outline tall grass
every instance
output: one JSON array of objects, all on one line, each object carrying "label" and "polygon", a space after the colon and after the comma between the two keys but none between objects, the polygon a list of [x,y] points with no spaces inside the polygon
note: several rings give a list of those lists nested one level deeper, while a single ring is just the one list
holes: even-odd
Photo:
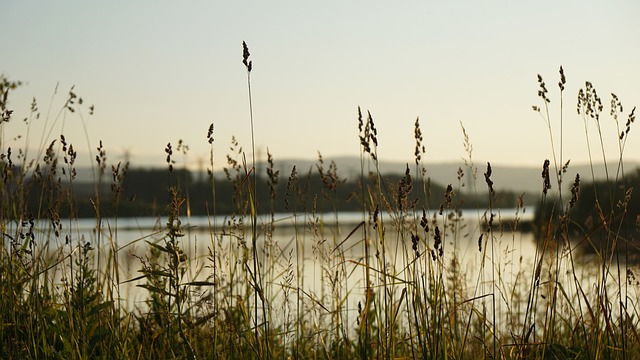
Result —
[{"label": "tall grass", "polygon": [[[113,164],[110,187],[103,184],[108,159],[101,141],[97,149],[95,190],[91,197],[96,223],[92,232],[79,230],[75,170],[76,149],[61,133],[53,142],[44,135],[36,158],[6,146],[3,123],[13,120],[7,99],[20,84],[0,78],[2,170],[0,220],[2,243],[0,262],[0,353],[3,358],[150,358],[281,359],[322,358],[394,359],[398,358],[629,359],[640,357],[637,271],[631,261],[634,225],[628,221],[633,184],[627,184],[623,159],[635,109],[628,113],[626,125],[618,127],[619,145],[615,176],[608,172],[604,188],[592,178],[592,188],[581,188],[585,175],[576,176],[568,189],[564,177],[570,164],[563,156],[563,129],[558,137],[552,131],[553,121],[564,122],[565,71],[560,68],[559,108],[552,108],[545,82],[538,76],[540,105],[533,106],[548,128],[552,158],[544,161],[537,209],[534,260],[528,263],[517,257],[524,195],[514,204],[515,214],[501,214],[489,162],[479,182],[469,133],[462,127],[465,158],[457,173],[457,184],[448,184],[443,192],[433,193],[419,118],[414,122],[414,162],[396,182],[380,173],[379,135],[371,112],[357,111],[360,151],[359,190],[349,197],[360,205],[361,221],[346,224],[338,206],[344,181],[333,162],[327,164],[320,153],[316,166],[307,170],[292,167],[285,185],[269,152],[265,174],[257,174],[249,49],[243,42],[243,63],[246,67],[252,142],[250,163],[235,137],[226,158],[223,180],[214,176],[214,126],[210,124],[206,137],[211,147],[209,177],[212,199],[206,199],[209,216],[207,251],[198,251],[197,235],[189,226],[191,197],[187,186],[174,173],[173,145],[165,147],[171,196],[155,229],[125,244],[119,237],[118,210],[129,164]],[[591,157],[590,131],[595,126],[600,142],[602,161],[607,165],[600,120],[604,107],[592,84],[587,83],[578,96],[577,112],[584,122],[587,151]],[[220,180],[233,184],[233,210],[220,222],[216,191]],[[47,124],[87,111],[72,91],[66,103]],[[586,222],[573,211],[592,193],[597,216]],[[467,219],[462,211],[462,194],[488,206]],[[609,114],[617,124],[624,111],[618,97],[613,95]],[[319,194],[309,192],[312,172],[318,172],[323,186]],[[275,214],[277,201],[284,201],[289,214]],[[258,192],[269,193],[268,207],[258,203]],[[289,228],[290,237],[284,240],[276,235],[280,228]],[[138,273],[132,274],[122,265],[135,261]],[[186,146],[181,140],[176,150],[186,155]],[[259,188],[258,176],[266,179],[267,188]],[[31,116],[38,117],[35,100]],[[430,208],[432,198],[440,205]],[[143,300],[132,303],[127,296]],[[593,255],[580,254],[587,248]]]}]

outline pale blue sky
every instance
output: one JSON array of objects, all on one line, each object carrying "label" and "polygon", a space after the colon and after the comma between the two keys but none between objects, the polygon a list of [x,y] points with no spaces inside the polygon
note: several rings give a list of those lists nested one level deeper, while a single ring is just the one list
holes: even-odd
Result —
[{"label": "pale blue sky", "polygon": [[[5,1],[0,5],[2,21],[0,71],[11,79],[27,83],[12,96],[11,107],[16,111],[13,123],[5,124],[3,146],[22,147],[25,139],[13,140],[16,135],[26,135],[26,128],[19,120],[27,116],[32,97],[36,97],[43,118],[33,123],[29,142],[37,147],[43,132],[44,118],[57,82],[60,86],[52,108],[58,111],[72,85],[87,105],[95,104],[95,116],[86,118],[93,155],[99,140],[103,140],[110,163],[118,160],[126,149],[132,153],[134,166],[163,165],[165,144],[183,139],[191,148],[187,161],[208,160],[207,127],[214,122],[216,164],[222,167],[233,134],[247,151],[250,146],[249,118],[245,69],[242,63],[242,40],[249,44],[254,67],[252,74],[256,143],[260,150],[268,147],[276,158],[316,158],[318,150],[326,157],[358,154],[357,107],[371,111],[379,131],[380,159],[413,162],[413,125],[419,115],[429,162],[455,161],[465,156],[460,122],[464,124],[474,148],[474,158],[481,163],[538,165],[551,156],[547,126],[530,106],[538,103],[536,74],[542,74],[549,88],[555,136],[559,140],[558,113],[558,67],[563,64],[568,82],[565,97],[565,158],[579,163],[588,159],[583,124],[575,110],[577,93],[587,79],[595,84],[608,112],[611,91],[618,95],[626,108],[621,127],[632,107],[640,104],[640,1],[326,1],[317,3],[298,1],[205,2],[133,1],[90,2],[84,1]],[[90,162],[85,137],[77,115],[67,114],[63,132],[79,151],[84,163]],[[617,158],[617,136],[612,119],[607,114],[602,120],[607,155]],[[640,160],[640,129],[632,129],[626,149],[627,160]],[[48,142],[60,134],[61,119]],[[597,131],[591,122],[589,132],[595,136]]]}]

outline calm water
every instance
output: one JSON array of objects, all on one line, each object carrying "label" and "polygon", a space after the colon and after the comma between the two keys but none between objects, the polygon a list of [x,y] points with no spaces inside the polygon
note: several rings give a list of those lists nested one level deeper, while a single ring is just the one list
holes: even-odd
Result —
[{"label": "calm water", "polygon": [[[329,299],[335,288],[330,281],[337,279],[342,296],[349,292],[348,308],[355,309],[364,296],[364,258],[365,238],[369,241],[372,262],[377,269],[387,268],[387,273],[401,279],[406,279],[408,270],[427,271],[430,254],[423,254],[416,263],[411,241],[411,234],[416,232],[416,226],[396,227],[393,217],[383,213],[384,243],[371,225],[371,219],[359,213],[339,213],[336,220],[335,214],[294,216],[277,214],[273,223],[267,218],[260,218],[256,227],[256,244],[262,267],[260,271],[274,299],[281,295],[287,271],[301,274],[293,284],[302,287],[305,292],[320,302]],[[484,213],[477,211],[464,211],[460,217],[438,215],[429,217],[431,230],[426,237],[422,230],[417,232],[422,238],[418,246],[420,252],[431,249],[434,244],[433,236],[435,225],[441,230],[444,247],[443,255],[433,264],[442,264],[445,278],[452,273],[454,258],[458,265],[456,273],[464,279],[464,292],[469,299],[493,292],[501,296],[497,309],[513,304],[508,295],[518,291],[525,295],[530,288],[537,254],[535,236],[530,232],[510,231],[516,212],[513,208],[496,211],[492,236],[487,236]],[[136,287],[142,281],[124,282],[139,276],[142,265],[140,259],[148,255],[149,246],[145,241],[162,243],[165,233],[165,219],[151,218],[123,218],[103,220],[99,237],[95,219],[62,221],[62,230],[58,238],[53,236],[48,222],[37,223],[37,241],[50,240],[50,250],[63,246],[70,249],[81,239],[90,242],[98,255],[105,255],[110,248],[117,249],[119,262],[120,294],[130,308],[145,308],[146,290]],[[209,255],[215,250],[218,267],[218,278],[222,284],[229,281],[229,268],[241,269],[243,247],[251,248],[252,235],[250,219],[192,217],[181,219],[185,235],[179,241],[191,260],[185,281],[212,279],[213,265]],[[572,260],[585,289],[594,288],[597,282],[597,268],[589,257],[571,254],[565,249],[558,252],[551,251],[546,257],[560,260],[559,274],[570,292],[572,274],[568,270]],[[533,211],[521,209],[518,215],[521,221],[532,221]],[[549,279],[545,271],[554,269],[543,266],[541,282]],[[477,241],[483,232],[482,250]],[[65,245],[67,236],[71,245]],[[105,256],[99,260],[105,264]],[[366,225],[358,226],[364,220]],[[380,278],[373,280],[380,284]]]}]

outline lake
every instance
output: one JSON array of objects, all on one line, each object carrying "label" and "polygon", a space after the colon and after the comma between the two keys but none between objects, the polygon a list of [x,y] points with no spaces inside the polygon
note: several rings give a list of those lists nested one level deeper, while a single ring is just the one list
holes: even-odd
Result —
[{"label": "lake", "polygon": [[[514,313],[513,306],[525,306],[527,295],[533,287],[534,274],[539,268],[540,275],[536,286],[550,286],[556,273],[566,293],[577,293],[574,274],[586,292],[596,289],[602,280],[600,263],[593,256],[581,255],[565,246],[548,245],[541,262],[542,242],[538,243],[533,232],[519,231],[519,227],[513,228],[514,221],[529,222],[533,220],[533,209],[496,209],[491,232],[487,232],[487,213],[477,210],[427,214],[429,233],[425,232],[419,224],[422,213],[400,217],[393,214],[382,214],[376,230],[371,214],[354,213],[308,214],[297,216],[287,214],[259,217],[255,231],[256,249],[261,265],[258,269],[270,306],[276,311],[286,303],[285,299],[298,290],[312,306],[343,299],[345,312],[355,313],[365,297],[366,283],[365,243],[369,250],[369,275],[373,283],[399,293],[419,277],[427,275],[459,287],[464,300],[489,301],[488,293],[496,296],[495,309],[506,317]],[[62,253],[72,252],[79,239],[88,240],[94,249],[98,266],[106,264],[109,249],[117,249],[119,284],[114,286],[129,309],[145,310],[148,291],[135,285],[145,284],[145,280],[128,281],[140,276],[141,260],[148,259],[150,246],[146,242],[164,244],[166,219],[152,218],[102,219],[99,237],[96,219],[61,220],[61,236],[53,238],[49,222],[36,223],[36,228],[40,228],[38,239],[51,241],[50,250],[66,248]],[[251,247],[253,236],[250,218],[218,217],[183,217],[180,225],[185,235],[177,241],[189,258],[183,282],[206,281],[231,288],[238,275],[252,269]],[[442,254],[436,249],[434,236],[436,225],[441,233]],[[57,282],[61,279],[69,261],[63,261],[55,271]],[[201,295],[209,289],[205,287],[196,291]],[[67,235],[70,244],[65,244]]]}]

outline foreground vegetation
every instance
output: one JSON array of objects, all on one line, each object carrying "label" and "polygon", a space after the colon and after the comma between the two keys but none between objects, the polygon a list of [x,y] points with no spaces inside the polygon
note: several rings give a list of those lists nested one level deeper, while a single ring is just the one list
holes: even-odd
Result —
[{"label": "foreground vegetation", "polygon": [[[591,359],[608,358],[640,358],[638,269],[628,260],[638,246],[634,239],[638,214],[629,211],[637,178],[624,174],[623,151],[635,113],[631,111],[620,131],[619,163],[604,185],[581,186],[581,178],[562,179],[568,165],[554,146],[546,85],[539,76],[541,107],[534,107],[549,128],[553,155],[542,167],[534,263],[506,262],[497,245],[518,230],[523,198],[513,204],[515,220],[505,224],[498,215],[491,165],[475,165],[470,139],[463,128],[466,159],[458,174],[458,183],[436,191],[429,184],[419,121],[415,120],[415,159],[402,178],[384,181],[378,169],[378,135],[372,115],[358,111],[357,123],[361,148],[361,175],[356,190],[345,194],[335,165],[319,160],[315,170],[323,184],[318,192],[309,192],[307,176],[294,167],[287,176],[274,170],[271,155],[265,175],[256,175],[253,154],[244,154],[236,142],[227,158],[225,181],[210,176],[211,199],[193,199],[174,168],[174,151],[184,151],[184,144],[166,144],[168,202],[158,205],[162,227],[132,243],[143,248],[143,254],[128,253],[131,244],[118,242],[118,209],[125,200],[127,164],[113,164],[108,192],[101,183],[108,166],[102,144],[97,149],[95,191],[90,198],[95,220],[95,231],[87,237],[77,229],[78,202],[74,189],[76,152],[63,135],[41,150],[42,157],[28,158],[27,150],[3,149],[0,218],[3,245],[0,256],[0,355],[4,358],[110,358],[134,359],[179,358],[254,359],[288,358],[507,358],[514,359],[569,358]],[[183,224],[190,207],[202,200],[211,217],[205,255],[191,250],[192,234]],[[598,126],[604,106],[590,83],[578,95],[578,112],[585,122],[585,131]],[[276,201],[284,201],[295,234],[289,243],[274,241]],[[341,228],[337,205],[347,194],[359,207],[363,221],[348,229]],[[223,225],[215,221],[221,180],[233,186],[230,215]],[[460,264],[460,242],[476,242],[481,267],[467,273]],[[460,192],[466,186],[482,206],[475,219],[462,219]],[[2,123],[12,120],[7,95],[19,84],[0,78]],[[130,307],[122,289],[133,284],[144,294],[144,300]],[[62,111],[82,116],[83,104],[72,91]],[[319,264],[318,285],[305,276],[306,259]],[[594,211],[588,214],[573,214],[578,201],[594,201]],[[610,115],[617,122],[624,109],[614,95]],[[243,58],[250,92],[251,61],[245,44]],[[131,276],[123,270],[135,255],[140,268]],[[575,247],[589,247],[595,255],[580,259]],[[566,79],[561,68],[559,85],[561,99]],[[212,124],[205,135],[210,145],[214,142]],[[267,185],[258,187],[258,176],[264,176]],[[472,174],[472,183],[464,183],[465,173]],[[34,102],[32,117],[38,113]]]}]

